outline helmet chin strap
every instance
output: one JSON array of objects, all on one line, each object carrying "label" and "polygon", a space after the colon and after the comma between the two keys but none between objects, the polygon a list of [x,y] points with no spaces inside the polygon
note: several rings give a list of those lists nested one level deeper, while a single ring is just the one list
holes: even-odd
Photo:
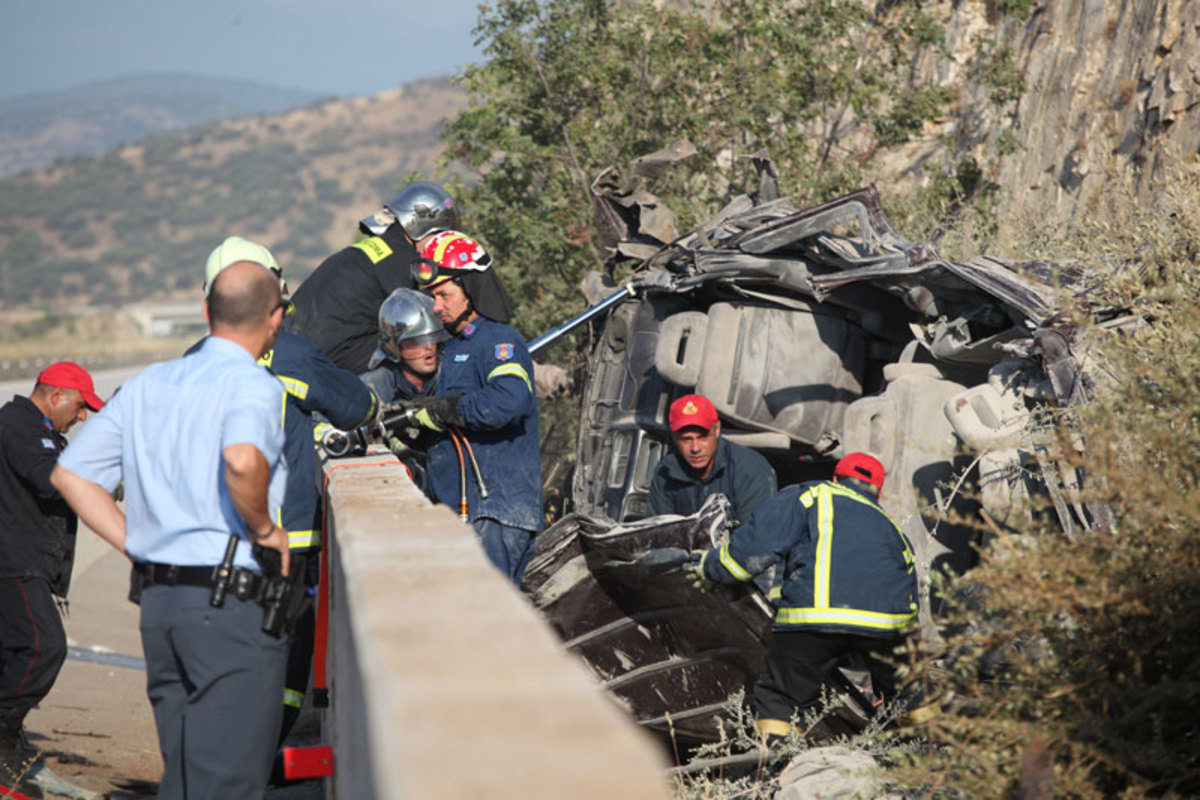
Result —
[{"label": "helmet chin strap", "polygon": [[460,279],[454,278],[453,281],[463,290],[468,302],[465,311],[445,326],[453,335],[457,335],[463,325],[476,310]]}]

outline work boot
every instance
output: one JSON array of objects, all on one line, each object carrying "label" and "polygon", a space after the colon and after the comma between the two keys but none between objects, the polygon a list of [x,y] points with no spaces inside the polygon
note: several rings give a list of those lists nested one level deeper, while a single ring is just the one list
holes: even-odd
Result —
[{"label": "work boot", "polygon": [[755,721],[755,726],[759,734],[761,750],[769,750],[786,740],[791,733],[800,730],[788,722],[776,719],[762,718]]},{"label": "work boot", "polygon": [[30,709],[26,708],[0,710],[0,761],[11,767],[23,767],[40,759],[41,753],[37,747],[30,743],[23,727],[23,722]]},{"label": "work boot", "polygon": [[33,782],[31,773],[40,767],[32,760],[23,762],[7,753],[0,755],[0,796],[17,798],[24,797],[33,800],[41,800],[45,797],[40,786]]}]

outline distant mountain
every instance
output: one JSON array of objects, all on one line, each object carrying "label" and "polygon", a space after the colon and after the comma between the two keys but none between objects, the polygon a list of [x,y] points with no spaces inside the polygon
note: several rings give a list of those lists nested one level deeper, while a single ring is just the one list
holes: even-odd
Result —
[{"label": "distant mountain", "polygon": [[326,256],[354,241],[358,220],[378,210],[413,173],[435,178],[442,122],[466,106],[466,96],[446,79],[423,81],[373,96],[321,102],[280,114],[242,118],[156,135],[102,154],[60,160],[49,167],[0,180],[0,311],[41,305],[59,311],[94,303],[112,307],[145,300],[199,301],[204,261],[209,251],[227,235],[242,235],[262,242],[274,252],[293,288]]},{"label": "distant mountain", "polygon": [[61,158],[104,152],[122,144],[133,143],[154,134],[247,116],[270,114],[314,104],[320,96],[305,91],[268,86],[248,81],[207,78],[181,74],[158,74],[106,80],[59,92],[38,94],[0,101],[0,178],[10,177],[22,171],[46,166]]}]

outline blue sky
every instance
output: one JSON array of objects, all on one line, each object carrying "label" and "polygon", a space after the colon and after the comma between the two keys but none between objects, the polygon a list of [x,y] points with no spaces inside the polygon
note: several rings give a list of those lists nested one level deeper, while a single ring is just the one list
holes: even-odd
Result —
[{"label": "blue sky", "polygon": [[341,3],[309,0],[0,0],[0,99],[62,89],[107,78],[163,72],[252,80],[265,84],[313,91],[325,95],[354,96],[382,91],[419,78],[451,73],[479,57],[471,36],[479,0],[353,0]]}]

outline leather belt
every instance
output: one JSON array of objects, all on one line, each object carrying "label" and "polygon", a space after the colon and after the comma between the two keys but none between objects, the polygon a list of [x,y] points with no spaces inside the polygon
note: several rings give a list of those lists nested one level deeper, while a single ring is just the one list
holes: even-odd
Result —
[{"label": "leather belt", "polygon": [[[162,585],[171,586],[191,586],[209,588],[213,586],[217,566],[181,566],[150,562],[141,562],[136,565],[137,572],[142,576],[143,588]],[[242,600],[256,599],[263,587],[263,575],[240,568],[233,571],[230,584],[230,592]]]}]

